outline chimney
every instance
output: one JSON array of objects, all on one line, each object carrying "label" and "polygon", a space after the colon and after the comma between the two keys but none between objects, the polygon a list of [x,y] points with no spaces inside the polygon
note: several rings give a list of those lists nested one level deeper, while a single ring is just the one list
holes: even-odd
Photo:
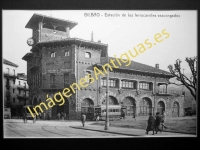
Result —
[{"label": "chimney", "polygon": [[70,28],[68,27],[64,28],[66,29],[66,37],[69,38],[70,38]]},{"label": "chimney", "polygon": [[91,36],[91,40],[93,43],[93,32],[92,30]]},{"label": "chimney", "polygon": [[159,69],[159,64],[155,64],[155,68]]}]

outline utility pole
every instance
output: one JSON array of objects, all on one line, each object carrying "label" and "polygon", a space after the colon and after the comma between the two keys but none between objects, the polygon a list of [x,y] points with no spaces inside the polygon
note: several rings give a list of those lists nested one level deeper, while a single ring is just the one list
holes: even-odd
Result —
[{"label": "utility pole", "polygon": [[[109,87],[108,83],[109,79],[109,67],[107,67],[107,72],[106,87],[106,115],[105,126],[105,130],[108,130],[109,128],[109,118],[108,111],[109,99],[108,90],[109,92]],[[107,50],[107,62],[109,63],[108,51],[108,47]]]}]

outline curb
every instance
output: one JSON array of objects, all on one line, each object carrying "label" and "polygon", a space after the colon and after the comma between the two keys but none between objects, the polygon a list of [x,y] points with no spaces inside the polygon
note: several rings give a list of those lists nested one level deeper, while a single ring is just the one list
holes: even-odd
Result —
[{"label": "curb", "polygon": [[115,132],[111,131],[107,131],[94,129],[87,128],[79,127],[69,126],[69,127],[77,129],[89,130],[101,132],[108,133],[118,134],[122,135],[133,136],[142,136],[140,135],[136,135],[124,133]]},{"label": "curb", "polygon": [[[196,135],[196,134],[188,133],[188,132],[169,131],[169,130],[163,130],[162,132],[169,132],[169,133],[178,133],[178,134],[189,134],[189,135]],[[113,127],[116,127],[116,128],[126,128],[126,127],[113,126]],[[127,129],[132,129],[132,128],[127,128]],[[144,129],[139,129],[139,130],[144,130]],[[101,126],[101,125],[98,125],[98,126]],[[112,126],[111,127],[112,127]],[[137,129],[138,129],[138,128]]]}]

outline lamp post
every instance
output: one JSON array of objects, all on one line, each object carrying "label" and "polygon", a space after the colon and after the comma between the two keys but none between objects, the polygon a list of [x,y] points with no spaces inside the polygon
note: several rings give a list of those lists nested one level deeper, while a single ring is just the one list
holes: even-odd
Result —
[{"label": "lamp post", "polygon": [[[106,115],[105,126],[105,130],[108,130],[109,128],[109,118],[108,111],[109,99],[108,90],[109,92],[109,87],[108,83],[109,79],[109,69],[107,66],[107,71],[106,86]],[[109,63],[108,51],[108,47],[107,50],[107,62]]]},{"label": "lamp post", "polygon": [[[182,87],[182,92],[183,94],[184,85]],[[184,74],[184,70],[186,69],[183,69],[183,76]]]}]

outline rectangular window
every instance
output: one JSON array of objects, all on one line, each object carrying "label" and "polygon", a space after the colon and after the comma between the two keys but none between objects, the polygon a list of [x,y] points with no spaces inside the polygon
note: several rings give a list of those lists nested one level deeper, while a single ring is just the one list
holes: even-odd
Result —
[{"label": "rectangular window", "polygon": [[[116,80],[112,79],[109,79],[108,84],[110,87],[116,87]],[[102,86],[106,86],[107,85],[106,82],[106,78],[102,78],[101,80],[101,84]]]},{"label": "rectangular window", "polygon": [[20,82],[19,80],[19,84],[20,86]]},{"label": "rectangular window", "polygon": [[15,89],[13,89],[13,93],[15,93]]},{"label": "rectangular window", "polygon": [[15,80],[13,80],[13,85],[15,85]]},{"label": "rectangular window", "polygon": [[50,83],[53,84],[55,83],[55,75],[54,74],[50,74]]},{"label": "rectangular window", "polygon": [[9,68],[7,68],[7,72],[9,75]]},{"label": "rectangular window", "polygon": [[[87,71],[85,72],[85,78],[87,83],[90,83],[91,82],[91,79],[88,79],[91,78],[91,72],[90,71]],[[89,77],[89,78],[88,77]]]},{"label": "rectangular window", "polygon": [[42,73],[40,73],[40,85],[42,85]]},{"label": "rectangular window", "polygon": [[64,76],[64,83],[65,85],[69,85],[69,73],[65,73]]},{"label": "rectangular window", "polygon": [[13,98],[13,103],[15,103],[15,98]]},{"label": "rectangular window", "polygon": [[149,90],[150,88],[150,83],[141,82],[140,84],[139,82],[139,85],[140,89],[144,89]]},{"label": "rectangular window", "polygon": [[65,56],[70,56],[69,50],[65,52]]},{"label": "rectangular window", "polygon": [[40,72],[38,75],[38,86],[40,86]]},{"label": "rectangular window", "polygon": [[122,88],[135,88],[134,85],[135,82],[133,81],[122,80],[121,83]]},{"label": "rectangular window", "polygon": [[13,72],[15,76],[15,70],[13,68]]}]

